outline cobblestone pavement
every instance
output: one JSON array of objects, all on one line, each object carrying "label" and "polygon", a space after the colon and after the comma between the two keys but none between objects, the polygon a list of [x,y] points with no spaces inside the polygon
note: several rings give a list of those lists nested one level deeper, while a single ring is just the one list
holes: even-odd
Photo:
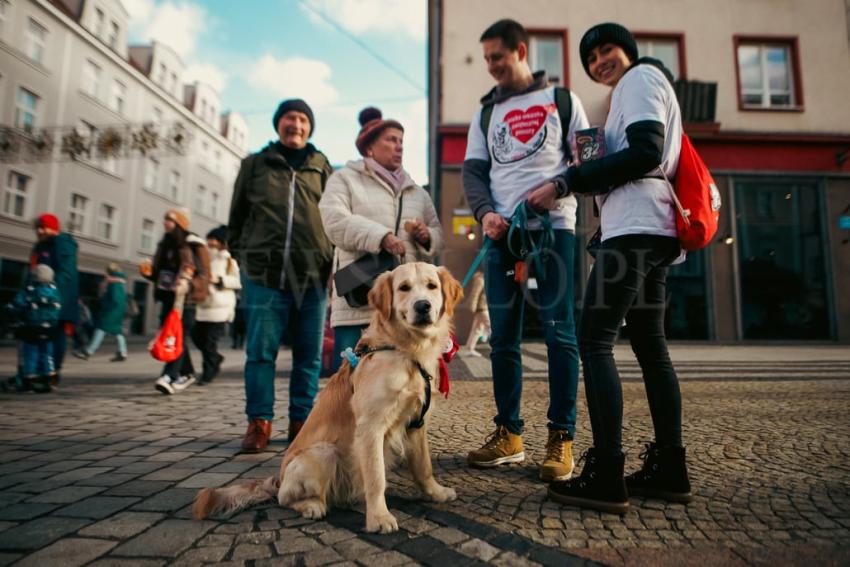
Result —
[{"label": "cobblestone pavement", "polygon": [[[416,500],[412,482],[404,474],[389,474],[390,508],[400,521],[400,532],[385,536],[365,534],[362,510],[333,510],[324,522],[311,522],[269,503],[229,517],[193,523],[187,508],[198,488],[276,474],[285,445],[286,419],[277,420],[271,451],[258,455],[235,455],[244,430],[240,352],[226,351],[225,374],[211,386],[193,388],[168,398],[153,391],[156,364],[136,344],[127,363],[109,363],[106,352],[87,362],[69,360],[61,388],[50,394],[0,394],[0,565],[145,565],[217,563],[227,565],[401,565],[405,564],[586,565],[847,565],[850,561],[850,352],[847,348],[674,346],[673,355],[682,379],[685,437],[696,498],[689,506],[632,498],[632,510],[623,517],[559,506],[549,501],[536,475],[545,440],[545,349],[533,344],[525,351],[526,378],[523,406],[527,462],[493,470],[470,470],[465,465],[466,451],[481,444],[492,427],[493,406],[487,358],[465,358],[452,364],[453,388],[450,399],[436,401],[429,431],[435,471],[439,481],[458,490],[458,501],[439,505]],[[617,348],[624,380],[627,468],[637,467],[640,447],[652,434],[639,373],[627,350]],[[576,453],[588,447],[590,432],[581,389]],[[0,369],[14,366],[14,350],[0,348]],[[278,412],[285,414],[285,387],[279,387]]]}]

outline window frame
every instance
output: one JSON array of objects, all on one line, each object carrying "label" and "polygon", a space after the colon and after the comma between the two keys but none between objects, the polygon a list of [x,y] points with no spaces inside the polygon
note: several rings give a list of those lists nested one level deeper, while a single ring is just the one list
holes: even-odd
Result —
[{"label": "window frame", "polygon": [[[49,33],[49,29],[32,16],[27,16],[27,25],[25,34],[25,54],[30,60],[43,65],[45,55],[47,48],[47,37]],[[39,39],[33,32],[35,27],[43,31],[43,36]],[[39,50],[35,53],[33,52],[34,48]],[[37,53],[38,56],[33,56]]]},{"label": "window frame", "polygon": [[[153,157],[150,157],[145,160],[145,170],[143,178],[143,189],[154,193],[158,193],[158,186],[160,166],[160,161]],[[149,181],[151,181],[151,186],[147,185]],[[155,166],[151,168],[151,164],[155,164]]]},{"label": "window frame", "polygon": [[[95,219],[95,230],[94,234],[97,239],[104,242],[113,243],[117,243],[118,241],[117,235],[118,233],[117,229],[119,217],[119,209],[115,204],[107,201],[102,201],[98,203],[98,209]],[[110,231],[113,235],[112,238],[106,237],[101,234],[101,226],[104,222],[104,218],[101,213],[104,207],[109,207],[113,210],[114,215],[109,224],[110,226]]]},{"label": "window frame", "polygon": [[[103,67],[101,66],[92,59],[86,58],[84,68],[82,90],[85,94],[99,101],[99,94],[101,79],[103,75]],[[90,70],[96,70],[95,74],[90,77]]]},{"label": "window frame", "polygon": [[[803,112],[805,109],[798,36],[748,35],[735,34],[733,38],[733,53],[736,81],[736,93],[738,104],[738,110],[744,112],[754,111],[759,112]],[[793,104],[788,106],[757,106],[744,103],[741,78],[741,71],[739,61],[739,47],[752,45],[762,49],[767,46],[781,46],[788,49],[791,78],[790,82],[792,93]]]},{"label": "window frame", "polygon": [[0,40],[5,40],[6,31],[9,18],[9,13],[11,8],[11,4],[9,0],[0,0]]},{"label": "window frame", "polygon": [[[43,98],[28,87],[18,84],[15,94],[15,127],[25,131],[30,135],[39,127],[39,105]],[[26,108],[21,106],[19,102],[19,98],[22,91],[31,95],[35,98],[35,103],[31,111]],[[29,130],[20,120],[20,117],[27,114],[31,114],[31,122]]]},{"label": "window frame", "polygon": [[[529,27],[528,27],[526,30],[529,36],[528,55],[530,65],[531,45],[530,46],[532,36],[545,36],[556,37],[561,40],[562,46],[562,80],[559,86],[566,89],[570,89],[570,77],[569,72],[570,68],[569,59],[569,33],[568,28]],[[532,69],[533,72],[540,69]]]},{"label": "window frame", "polygon": [[211,191],[210,195],[209,204],[208,216],[213,219],[218,220],[219,204],[220,196],[217,191]]},{"label": "window frame", "polygon": [[207,209],[207,187],[203,184],[198,184],[195,191],[195,198],[194,207],[197,212],[201,214],[205,214]]},{"label": "window frame", "polygon": [[[685,37],[685,32],[668,32],[648,31],[640,30],[632,32],[636,40],[650,41],[654,40],[667,41],[671,41],[677,43],[678,49],[678,55],[679,75],[675,80],[687,80],[688,75],[687,68],[687,57]],[[639,53],[640,57],[646,54]]]},{"label": "window frame", "polygon": [[[30,212],[32,203],[31,196],[28,192],[35,179],[33,174],[24,172],[19,169],[8,168],[6,178],[3,188],[3,195],[0,213],[6,217],[25,221],[31,216]],[[22,214],[18,215],[7,210],[7,203],[10,199],[10,195],[12,199],[17,196],[22,200]],[[27,181],[22,192],[18,191],[18,187],[11,187],[10,182],[13,175],[25,178]]]},{"label": "window frame", "polygon": [[[83,235],[87,235],[90,213],[90,206],[92,202],[91,198],[77,191],[70,192],[69,207],[68,230],[71,234]],[[82,209],[75,207],[74,197],[81,197],[84,201]],[[82,218],[79,227],[74,222],[74,217]]]},{"label": "window frame", "polygon": [[181,193],[181,172],[173,168],[170,172],[167,190],[166,198],[175,202],[179,202]]},{"label": "window frame", "polygon": [[[140,227],[140,233],[139,250],[148,253],[155,251],[156,237],[156,221],[149,218],[143,218]],[[146,232],[145,223],[150,222],[150,231]],[[149,241],[149,243],[146,247],[145,243],[146,237]]]},{"label": "window frame", "polygon": [[[117,78],[113,78],[110,100],[110,109],[122,116],[125,114],[125,108],[127,92],[127,84]],[[119,98],[116,94],[120,92],[121,96]],[[121,104],[117,104],[119,100]]]},{"label": "window frame", "polygon": [[115,50],[120,36],[121,29],[118,23],[114,20],[110,20],[110,28],[108,37],[106,42],[110,49]]}]

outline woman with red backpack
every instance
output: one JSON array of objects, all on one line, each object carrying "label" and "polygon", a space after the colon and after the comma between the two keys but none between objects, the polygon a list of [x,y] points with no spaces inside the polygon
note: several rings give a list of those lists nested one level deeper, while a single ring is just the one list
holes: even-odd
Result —
[{"label": "woman with red backpack", "polygon": [[[164,324],[178,300],[185,302],[182,309],[182,335],[188,339],[195,321],[196,304],[203,302],[209,294],[210,261],[206,241],[189,231],[190,213],[188,209],[179,208],[167,211],[164,218],[165,233],[156,250],[152,264],[148,262],[140,265],[140,274],[155,283],[154,300],[161,302],[160,327]],[[161,377],[156,380],[155,388],[162,393],[168,395],[183,391],[195,381],[194,370],[189,350],[189,341],[184,339],[180,355],[174,360],[165,364]]]},{"label": "woman with red backpack", "polygon": [[[676,227],[676,208],[670,185],[664,180],[675,176],[680,154],[682,133],[681,116],[669,71],[657,60],[638,57],[637,42],[627,29],[615,23],[600,23],[586,32],[580,43],[581,60],[590,78],[612,89],[608,115],[604,127],[605,155],[573,166],[551,183],[556,196],[572,193],[593,195],[600,215],[600,241],[585,293],[578,337],[594,445],[584,455],[585,464],[579,478],[551,483],[549,496],[560,503],[622,514],[629,508],[628,495],[655,497],[678,502],[689,502],[691,495],[681,431],[681,399],[677,376],[669,358],[664,330],[667,267],[682,255]],[[626,321],[631,345],[641,367],[656,436],[641,455],[643,467],[625,478],[621,438],[623,402],[620,378],[614,361],[613,348],[622,320]]]}]

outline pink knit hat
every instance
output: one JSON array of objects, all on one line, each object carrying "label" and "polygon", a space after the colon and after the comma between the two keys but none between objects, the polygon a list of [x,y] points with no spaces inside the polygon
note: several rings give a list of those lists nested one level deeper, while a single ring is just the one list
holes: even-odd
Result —
[{"label": "pink knit hat", "polygon": [[374,107],[367,107],[360,112],[358,119],[361,125],[361,129],[356,140],[356,146],[360,154],[365,157],[367,154],[367,150],[386,128],[392,127],[404,131],[403,127],[398,121],[391,119],[383,119],[381,111]]}]

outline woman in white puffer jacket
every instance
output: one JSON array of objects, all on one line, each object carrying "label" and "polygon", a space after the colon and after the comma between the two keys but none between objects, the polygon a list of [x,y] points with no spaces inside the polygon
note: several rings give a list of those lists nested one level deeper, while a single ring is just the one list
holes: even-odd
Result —
[{"label": "woman in white puffer jacket", "polygon": [[227,226],[221,226],[207,233],[207,240],[210,257],[210,293],[208,299],[197,306],[196,321],[192,331],[192,341],[203,354],[203,371],[199,384],[210,383],[218,373],[224,358],[218,351],[218,341],[226,330],[227,324],[233,321],[237,302],[236,291],[241,289],[240,272],[237,262],[231,256],[227,248]]},{"label": "woman in white puffer jacket", "polygon": [[[349,162],[329,178],[319,206],[325,232],[335,247],[333,273],[368,253],[378,254],[382,249],[399,257],[401,262],[432,261],[443,247],[442,230],[430,195],[415,183],[402,166],[404,128],[398,121],[383,118],[380,110],[369,107],[360,112],[359,120],[362,126],[355,144],[364,159]],[[334,329],[335,353],[354,347],[372,316],[372,309],[367,306],[357,308],[349,306],[345,299],[334,293],[332,300],[331,324]],[[399,229],[394,232],[400,205],[401,209]],[[339,367],[340,358],[337,353],[334,358],[334,370]]]}]

